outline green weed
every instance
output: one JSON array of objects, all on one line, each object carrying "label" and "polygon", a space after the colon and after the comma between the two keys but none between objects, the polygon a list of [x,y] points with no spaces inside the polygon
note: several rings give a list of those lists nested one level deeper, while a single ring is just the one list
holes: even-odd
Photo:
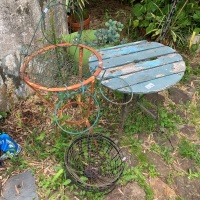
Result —
[{"label": "green weed", "polygon": [[143,131],[143,132],[150,133],[156,129],[156,121],[151,117],[145,113],[141,112],[141,111],[138,107],[134,109],[131,109],[129,113],[127,113],[127,117],[125,123],[125,133],[129,135],[136,134]]},{"label": "green weed", "polygon": [[15,156],[10,158],[11,166],[7,171],[6,174],[9,175],[14,171],[17,170],[22,171],[26,169],[30,168],[30,166],[27,160],[24,159],[20,153],[19,155],[15,157]]},{"label": "green weed", "polygon": [[0,112],[0,121],[6,118],[7,117],[7,113],[5,112]]},{"label": "green weed", "polygon": [[175,200],[185,200],[185,199],[180,197],[176,197]]},{"label": "green weed", "polygon": [[200,149],[200,145],[194,144],[193,144],[187,140],[186,139],[182,139],[179,145],[179,155],[186,157],[186,158],[194,160],[197,164],[200,164],[200,155],[199,151]]},{"label": "green weed", "polygon": [[174,160],[174,157],[172,155],[173,148],[169,148],[165,146],[159,146],[158,144],[154,144],[151,146],[151,150],[157,153],[162,156],[162,159],[168,164],[172,164]]},{"label": "green weed", "polygon": [[162,130],[166,130],[169,134],[171,134],[177,131],[178,130],[177,128],[177,124],[183,123],[182,122],[182,118],[181,120],[180,116],[176,115],[175,110],[175,109],[170,110],[164,107],[163,107],[159,109],[159,121],[160,127]]},{"label": "green weed", "polygon": [[196,172],[193,172],[190,168],[189,170],[189,174],[188,178],[190,179],[195,178],[199,178],[200,180],[200,173]]},{"label": "green weed", "polygon": [[146,168],[146,166],[144,165],[138,165],[138,166],[130,168],[131,169],[125,169],[125,170],[121,179],[121,183],[124,185],[131,181],[136,181],[144,190],[146,194],[146,199],[149,200],[153,200],[154,195],[153,192],[153,191],[148,184],[145,177],[142,172],[143,172],[144,168]]}]

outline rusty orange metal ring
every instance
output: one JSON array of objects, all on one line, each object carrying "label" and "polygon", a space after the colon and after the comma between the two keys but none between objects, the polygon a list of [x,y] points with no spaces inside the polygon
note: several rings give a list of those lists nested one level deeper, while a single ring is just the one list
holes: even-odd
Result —
[{"label": "rusty orange metal ring", "polygon": [[[65,120],[66,123],[77,125],[80,125],[84,123],[88,120],[89,114],[88,112],[86,117],[82,119],[77,121],[69,120]],[[62,107],[61,112],[61,117],[63,114],[64,110],[68,107],[72,105],[78,105],[82,106],[82,107],[86,105],[85,103],[76,101],[75,102],[71,102],[64,105],[66,106]]]},{"label": "rusty orange metal ring", "polygon": [[[60,124],[57,116],[61,114],[61,116],[63,111],[68,105],[69,107],[70,102],[64,105],[61,110],[60,108],[59,110],[60,105],[63,101],[65,98],[69,98],[70,97],[65,97],[59,101],[57,105],[56,106],[54,114],[56,123],[61,130],[69,134],[75,135],[84,133],[88,131],[91,131],[94,126],[98,121],[100,114],[100,107],[98,102],[96,98],[92,95],[86,91],[84,94],[92,98],[97,108],[97,113],[94,121],[93,124],[90,124],[87,118],[83,118],[82,121],[80,120],[76,122],[74,121],[69,122],[69,124],[75,124],[80,125],[80,124],[85,122],[87,126],[87,128],[85,130],[77,132],[73,132],[66,129]],[[84,105],[84,103],[74,101],[76,102],[71,102],[72,103],[82,105],[80,104]],[[79,124],[76,123],[78,122]],[[86,116],[88,116],[87,114]],[[71,123],[72,122],[74,123]]]},{"label": "rusty orange metal ring", "polygon": [[[100,55],[97,51],[92,48],[82,44],[77,44],[65,43],[61,43],[63,44],[51,45],[40,49],[34,53],[29,56],[25,61],[22,66],[20,70],[20,76],[22,80],[30,86],[34,88],[39,89],[44,91],[53,92],[60,92],[69,90],[69,91],[78,89],[79,88],[90,83],[95,80],[95,77],[98,76],[102,69],[103,64],[102,59]],[[32,82],[30,80],[27,76],[25,71],[28,64],[34,57],[43,52],[57,47],[64,47],[66,46],[77,46],[80,48],[84,48],[89,50],[90,51],[97,57],[98,61],[98,67],[94,74],[90,77],[82,82],[71,86],[58,88],[48,88]]]}]

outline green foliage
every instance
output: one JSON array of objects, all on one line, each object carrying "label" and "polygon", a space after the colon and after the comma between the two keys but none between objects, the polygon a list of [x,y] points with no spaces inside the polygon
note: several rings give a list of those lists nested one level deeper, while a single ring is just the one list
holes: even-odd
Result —
[{"label": "green foliage", "polygon": [[47,141],[46,134],[44,131],[40,132],[36,129],[34,130],[33,130],[31,134],[26,138],[26,143],[25,141],[24,148],[26,149],[27,153],[29,156],[33,156],[37,158],[38,160],[42,160],[48,157],[49,155],[49,150],[47,145],[46,144]]},{"label": "green foliage", "polygon": [[[128,118],[126,119],[125,128],[125,132],[128,134],[134,134],[143,131],[147,133],[150,133],[156,129],[157,123],[159,124],[161,130],[163,131],[167,130],[167,132],[171,134],[175,132],[177,129],[177,124],[182,123],[182,119],[174,112],[177,109],[175,108],[172,109],[159,106],[158,110],[159,114],[159,117],[158,122],[150,116],[145,112],[141,112],[141,109],[137,107],[135,109],[131,109],[131,110],[128,114]],[[147,109],[154,110],[154,112],[158,112],[156,106],[152,104],[143,98],[141,102]]]},{"label": "green foliage", "polygon": [[46,189],[51,188],[54,190],[58,189],[61,185],[65,186],[66,188],[71,182],[71,180],[69,179],[65,179],[65,175],[64,177],[63,174],[66,173],[62,167],[58,167],[56,174],[47,178],[44,179],[43,175],[42,177],[41,175],[41,179],[39,185],[40,186],[41,186]]},{"label": "green foliage", "polygon": [[186,158],[194,160],[197,164],[200,164],[200,155],[199,151],[200,149],[200,145],[196,144],[193,144],[188,141],[189,140],[183,139],[182,139],[179,145],[179,155],[186,157]]},{"label": "green foliage", "polygon": [[196,178],[200,179],[200,173],[194,172],[190,169],[189,170],[189,176],[188,177],[189,179]]},{"label": "green foliage", "polygon": [[125,170],[122,176],[121,181],[123,185],[127,184],[127,182],[134,181],[136,181],[144,190],[146,194],[146,199],[149,200],[153,200],[154,195],[152,190],[148,184],[146,180],[146,178],[143,174],[143,171],[147,169],[150,166],[146,165],[138,165],[138,166],[130,168],[131,169],[125,169]]},{"label": "green foliage", "polygon": [[72,10],[72,12],[79,10],[83,10],[85,8],[86,2],[88,5],[89,1],[87,0],[66,0],[66,7],[68,10],[68,11]]},{"label": "green foliage", "polygon": [[[132,25],[133,29],[139,31],[143,29],[146,33],[152,39],[158,39],[163,29],[164,25],[172,6],[172,2],[168,0],[157,0],[153,1],[149,0],[144,0],[139,3],[136,3],[132,8],[132,18],[133,20]],[[177,4],[176,10],[172,18],[171,23],[167,32],[166,39],[168,44],[171,45],[176,44],[180,45],[185,44],[186,39],[193,31],[196,27],[200,27],[199,21],[200,17],[200,10],[199,3],[195,0],[187,1],[179,1]]]},{"label": "green foliage", "polygon": [[151,150],[157,153],[162,156],[162,159],[168,164],[172,164],[174,160],[174,157],[172,155],[172,150],[174,149],[170,148],[169,148],[163,145],[164,146],[161,146],[157,144],[153,144],[151,147]]},{"label": "green foliage", "polygon": [[186,200],[184,198],[180,197],[176,197],[175,200]]},{"label": "green foliage", "polygon": [[166,129],[169,134],[175,133],[173,132],[177,131],[177,124],[182,123],[182,118],[181,120],[180,116],[176,115],[175,110],[177,109],[175,108],[171,110],[168,109],[164,107],[160,108],[159,108],[159,119],[160,129],[164,131],[164,129],[165,131]]},{"label": "green foliage", "polygon": [[193,70],[191,66],[190,67],[190,62],[187,60],[185,60],[186,68],[184,75],[181,81],[182,82],[189,80],[193,72]]},{"label": "green foliage", "polygon": [[[185,60],[186,65],[186,69],[183,77],[181,81],[183,83],[186,81],[191,80],[189,79],[193,76],[198,76],[196,77],[200,76],[200,63],[196,64],[196,67],[191,67],[191,63],[187,60]],[[198,90],[198,85],[197,88]]]},{"label": "green foliage", "polygon": [[156,122],[152,117],[145,113],[141,111],[142,110],[138,107],[134,108],[136,109],[131,109],[128,114],[128,117],[126,118],[125,125],[125,130],[126,134],[130,135],[135,134],[136,134],[143,131],[147,133],[150,133],[156,129]]},{"label": "green foliage", "polygon": [[7,117],[7,113],[5,112],[0,112],[0,121],[6,118]]},{"label": "green foliage", "polygon": [[8,169],[6,173],[8,174],[6,175],[11,175],[13,171],[18,170],[23,171],[28,168],[30,167],[28,162],[25,160],[21,154],[19,154],[19,155],[11,157],[10,159],[11,163],[11,167]]}]

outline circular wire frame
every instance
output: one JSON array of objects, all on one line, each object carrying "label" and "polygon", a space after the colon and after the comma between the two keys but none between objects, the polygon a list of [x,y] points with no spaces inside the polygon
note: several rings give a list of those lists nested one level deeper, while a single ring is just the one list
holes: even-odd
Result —
[{"label": "circular wire frame", "polygon": [[133,94],[131,85],[125,80],[122,78],[118,76],[117,76],[113,78],[118,78],[119,80],[124,82],[125,83],[127,88],[129,88],[130,92],[124,93],[125,94],[130,93],[128,94],[132,93],[131,94],[130,100],[129,98],[126,102],[121,103],[115,102],[108,98],[104,93],[101,87],[103,85],[102,82],[103,80],[104,82],[104,75],[106,71],[107,70],[105,70],[100,80],[99,85],[99,90],[104,99],[105,99],[109,102],[116,105],[124,105],[128,104],[132,101],[134,94]]},{"label": "circular wire frame", "polygon": [[65,154],[65,164],[70,177],[74,182],[78,186],[85,190],[92,191],[105,191],[110,189],[114,187],[117,181],[123,173],[125,161],[126,160],[123,156],[121,151],[119,147],[109,138],[99,134],[86,134],[88,135],[83,135],[74,140],[66,151]]},{"label": "circular wire frame", "polygon": [[[97,52],[92,48],[82,44],[75,44],[67,43],[63,43],[61,44],[51,45],[43,48],[30,55],[25,61],[22,66],[20,70],[20,75],[22,80],[28,85],[34,89],[39,90],[50,92],[56,92],[71,91],[76,90],[82,87],[83,86],[87,85],[95,80],[95,77],[98,76],[102,69],[103,64],[102,59],[99,53]],[[73,85],[65,87],[49,87],[51,88],[32,82],[27,75],[26,69],[29,63],[32,59],[38,55],[43,53],[46,51],[59,47],[70,47],[72,46],[79,47],[79,48],[81,51],[80,59],[83,59],[83,49],[86,49],[90,51],[97,57],[98,61],[98,65],[97,69],[94,73],[93,75],[79,83],[77,83]],[[83,60],[80,60],[80,66]]]},{"label": "circular wire frame", "polygon": [[[90,114],[89,110],[86,115],[86,116],[81,119],[74,121],[76,120],[65,120],[65,123],[63,127],[62,123],[61,125],[62,120],[57,120],[60,118],[59,114],[61,114],[61,119],[64,112],[69,106],[74,105],[81,106],[82,108],[85,104],[87,108],[87,109],[91,109],[85,103],[77,101],[70,102],[64,105],[65,106],[60,106],[63,102],[65,100],[70,98],[71,96],[77,94],[74,92],[73,94],[66,96],[60,100],[56,106],[55,112],[54,115],[56,123],[61,130],[69,134],[75,135],[84,133],[92,129],[94,126],[98,121],[100,114],[100,107],[98,102],[96,98],[88,92],[84,92],[84,96],[85,94],[87,97],[92,99],[94,103],[97,107],[97,111],[95,119],[93,123],[91,125],[88,120]],[[68,130],[64,127],[67,124],[78,125],[82,125],[84,122],[87,126],[87,128],[81,131],[76,131],[78,132]],[[58,112],[61,111],[61,113]]]}]

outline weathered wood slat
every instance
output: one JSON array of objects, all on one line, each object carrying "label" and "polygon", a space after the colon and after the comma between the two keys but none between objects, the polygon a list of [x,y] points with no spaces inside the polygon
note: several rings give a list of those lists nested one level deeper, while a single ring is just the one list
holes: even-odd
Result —
[{"label": "weathered wood slat", "polygon": [[[123,48],[126,47],[124,48],[131,46],[135,46],[149,42],[147,40],[143,40],[141,41],[130,43],[128,43],[124,44],[111,47],[101,49],[97,49],[98,52],[103,52],[103,53],[107,51],[107,50],[110,51],[118,51]],[[89,59],[89,62],[92,62],[98,60],[94,57],[96,56],[92,54]]]},{"label": "weathered wood slat", "polygon": [[[115,90],[123,93],[130,93],[132,92],[134,94],[144,94],[153,93],[165,90],[165,89],[169,88],[179,82],[184,74],[184,72],[181,72],[177,74],[173,74],[165,77],[160,77],[160,78],[149,81],[136,84],[131,86],[127,86],[127,83],[120,79],[118,79],[118,85],[120,88]],[[105,87],[110,88],[110,85],[104,85]]]},{"label": "weathered wood slat", "polygon": [[[156,92],[161,91],[175,84],[180,81],[184,73],[186,67],[181,55],[177,53],[174,49],[156,42],[138,41],[140,42],[126,44],[104,49],[99,51],[102,55],[103,61],[103,69],[97,78],[101,81],[104,86],[110,88],[110,89],[119,91],[123,93],[128,93],[132,92],[138,94],[143,94]],[[91,56],[89,64],[91,72],[97,67],[97,63],[93,57]],[[130,87],[132,88],[130,91]]]},{"label": "weathered wood slat", "polygon": [[133,73],[127,75],[119,76],[119,79],[118,77],[114,77],[110,79],[104,80],[102,80],[102,84],[115,90],[119,89],[120,88],[118,83],[120,79],[124,79],[122,80],[125,84],[126,83],[129,85],[133,85],[149,81],[163,77],[161,78],[163,78],[167,76],[180,73],[185,71],[185,66],[183,61],[181,61],[176,63],[164,65],[157,68],[152,68],[145,70]]},{"label": "weathered wood slat", "polygon": [[118,49],[122,48],[126,47],[124,48],[131,46],[139,45],[145,43],[149,42],[146,40],[142,40],[140,41],[128,43],[123,44],[111,47],[110,47],[105,48],[98,50],[103,52],[104,51],[110,50],[108,51],[112,50],[112,51],[117,49],[120,50]]},{"label": "weathered wood slat", "polygon": [[[135,94],[144,94],[153,93],[165,90],[165,89],[169,88],[174,85],[181,80],[184,74],[184,72],[181,72],[177,74],[172,74],[168,76],[157,78],[159,79],[150,80],[152,81],[145,82],[131,86],[131,91]],[[116,90],[123,93],[130,93],[130,87],[125,87],[123,88]]]},{"label": "weathered wood slat", "polygon": [[[130,43],[134,45],[126,45],[128,46],[121,45],[113,47],[107,48],[107,50],[105,49],[98,51],[100,53],[103,60],[109,59],[113,57],[118,57],[123,55],[130,54],[137,52],[141,52],[142,54],[142,51],[148,50],[161,47],[163,46],[162,44],[154,42],[150,42],[152,43],[146,41],[146,42],[136,44],[134,43]],[[97,61],[96,57],[95,56],[91,56],[89,61],[90,63],[93,62]],[[171,48],[172,52],[175,52],[172,50]],[[169,46],[168,48],[170,48]]]},{"label": "weathered wood slat", "polygon": [[[111,68],[127,64],[131,63],[135,63],[140,62],[145,60],[156,59],[157,57],[173,53],[176,51],[171,49],[171,48],[164,46],[163,47],[147,50],[146,50],[142,52],[136,52],[132,54],[129,54],[116,57],[112,57],[109,59],[103,60],[103,69]],[[95,62],[91,62],[93,63],[90,63],[90,68],[94,68],[96,67],[96,63]]]},{"label": "weathered wood slat", "polygon": [[141,62],[134,64],[132,63],[121,66],[120,66],[113,68],[107,68],[105,74],[104,71],[106,70],[102,70],[102,71],[97,78],[97,79],[101,79],[102,75],[104,76],[103,78],[104,80],[111,77],[120,76],[124,75],[141,71],[146,70],[152,68],[161,67],[159,66],[166,65],[171,63],[175,63],[181,61],[182,61],[182,57],[178,54],[177,53],[175,54],[171,54],[164,56],[159,57],[155,60],[153,60]]}]

